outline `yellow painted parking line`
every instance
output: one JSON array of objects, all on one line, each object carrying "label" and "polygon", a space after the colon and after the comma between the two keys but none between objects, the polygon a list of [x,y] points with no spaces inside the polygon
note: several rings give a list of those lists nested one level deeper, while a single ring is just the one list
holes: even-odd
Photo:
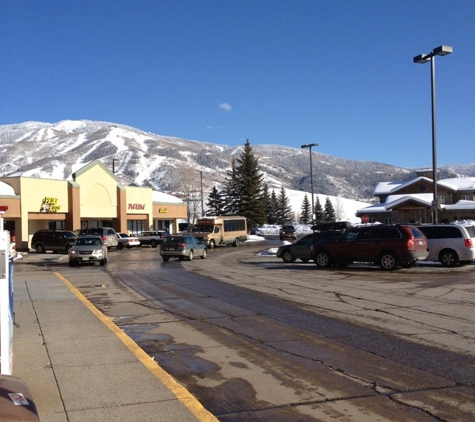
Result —
[{"label": "yellow painted parking line", "polygon": [[71,291],[88,309],[116,335],[139,360],[142,364],[162,382],[177,398],[181,402],[202,422],[218,422],[218,419],[203,407],[201,403],[185,388],[176,381],[164,370],[148,355],[128,336],[123,331],[101,312],[74,286],[58,272],[53,272]]}]

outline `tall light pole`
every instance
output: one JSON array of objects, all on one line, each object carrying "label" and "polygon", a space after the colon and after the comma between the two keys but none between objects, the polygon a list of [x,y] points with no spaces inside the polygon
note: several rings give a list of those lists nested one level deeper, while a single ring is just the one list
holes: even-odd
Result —
[{"label": "tall light pole", "polygon": [[437,169],[436,144],[436,110],[435,87],[435,56],[444,56],[453,52],[453,47],[443,45],[433,49],[432,53],[418,55],[413,58],[414,63],[423,64],[429,62],[431,63],[431,94],[432,116],[432,148],[433,182],[433,201],[432,205],[433,209],[433,223],[438,224],[438,207],[437,182],[437,177],[436,173]]},{"label": "tall light pole", "polygon": [[116,170],[115,163],[117,162],[118,164],[120,160],[118,159],[113,158],[112,162],[112,166],[113,174],[115,174]]},{"label": "tall light pole", "polygon": [[316,147],[319,145],[316,143],[312,143],[314,144],[310,144],[302,145],[301,148],[309,148],[310,156],[310,169],[311,187],[311,191],[312,199],[311,197],[312,209],[312,226],[316,225],[315,224],[315,217],[314,198],[313,179],[312,158],[312,147]]}]

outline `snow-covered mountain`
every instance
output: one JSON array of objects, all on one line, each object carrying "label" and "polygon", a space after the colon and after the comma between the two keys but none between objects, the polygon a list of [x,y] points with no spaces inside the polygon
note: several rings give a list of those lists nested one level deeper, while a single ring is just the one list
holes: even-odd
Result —
[{"label": "snow-covered mountain", "polygon": [[[207,194],[213,185],[221,185],[234,157],[239,157],[243,146],[237,147],[207,143],[148,133],[129,126],[107,122],[82,120],[78,121],[67,120],[56,123],[29,122],[0,126],[0,177],[21,173],[31,177],[45,177],[59,179],[71,179],[72,167],[98,159],[116,173],[120,183],[152,187],[156,190],[176,193],[202,189]],[[374,187],[379,181],[408,180],[415,176],[415,171],[380,163],[345,159],[326,155],[313,151],[314,193],[368,202],[371,198]],[[310,166],[308,150],[299,149],[277,145],[256,145],[250,140],[255,156],[259,158],[260,167],[270,188],[279,188],[283,185],[286,189],[310,192]],[[441,177],[457,177],[456,168],[441,169]],[[464,174],[475,173],[475,166],[463,166]]]}]

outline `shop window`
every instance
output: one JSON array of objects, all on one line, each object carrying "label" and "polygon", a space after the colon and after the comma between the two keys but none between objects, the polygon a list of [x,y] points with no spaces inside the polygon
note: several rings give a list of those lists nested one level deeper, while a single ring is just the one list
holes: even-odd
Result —
[{"label": "shop window", "polygon": [[461,199],[464,200],[470,200],[470,195],[462,195]]},{"label": "shop window", "polygon": [[48,229],[53,230],[64,230],[64,221],[49,221],[48,225]]}]

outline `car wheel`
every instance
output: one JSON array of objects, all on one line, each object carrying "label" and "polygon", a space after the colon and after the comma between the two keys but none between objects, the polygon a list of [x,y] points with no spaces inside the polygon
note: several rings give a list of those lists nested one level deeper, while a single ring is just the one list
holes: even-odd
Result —
[{"label": "car wheel", "polygon": [[238,247],[240,245],[240,241],[239,239],[235,239],[234,244],[233,242],[233,246]]},{"label": "car wheel", "polygon": [[388,252],[382,254],[379,261],[382,268],[383,269],[387,271],[391,271],[397,268],[397,261],[396,256],[392,253]]},{"label": "car wheel", "polygon": [[46,250],[43,244],[39,243],[38,243],[35,248],[37,253],[45,253],[46,251]]},{"label": "car wheel", "polygon": [[320,251],[316,253],[314,257],[314,261],[317,266],[321,268],[327,268],[331,266],[331,257],[329,253],[325,251]]},{"label": "car wheel", "polygon": [[216,246],[215,241],[213,238],[211,241],[210,239],[209,245],[210,249],[212,249]]},{"label": "car wheel", "polygon": [[70,259],[69,262],[69,266],[74,267],[75,265],[75,261]]},{"label": "car wheel", "polygon": [[452,250],[444,250],[439,253],[439,260],[444,267],[454,267],[458,265],[459,261],[459,260],[458,256],[456,252]]},{"label": "car wheel", "polygon": [[203,259],[205,259],[207,256],[207,250],[205,249],[204,248],[203,253],[201,257]]},{"label": "car wheel", "polygon": [[170,258],[171,257],[166,256],[162,256],[162,258],[164,262],[168,262]]},{"label": "car wheel", "polygon": [[122,243],[118,243],[117,248],[118,249],[120,250],[123,249],[123,244]]},{"label": "car wheel", "polygon": [[157,246],[157,242],[156,240],[152,240],[151,243],[150,242],[152,248],[156,248]]},{"label": "car wheel", "polygon": [[284,250],[281,256],[283,261],[283,262],[287,263],[291,263],[295,261],[295,258],[290,250]]},{"label": "car wheel", "polygon": [[104,260],[100,260],[100,265],[103,266],[104,266],[106,262],[105,258]]},{"label": "car wheel", "polygon": [[65,251],[67,254],[73,245],[69,243],[65,246]]},{"label": "car wheel", "polygon": [[194,250],[190,250],[188,258],[189,261],[192,261],[194,256],[193,251]]}]

